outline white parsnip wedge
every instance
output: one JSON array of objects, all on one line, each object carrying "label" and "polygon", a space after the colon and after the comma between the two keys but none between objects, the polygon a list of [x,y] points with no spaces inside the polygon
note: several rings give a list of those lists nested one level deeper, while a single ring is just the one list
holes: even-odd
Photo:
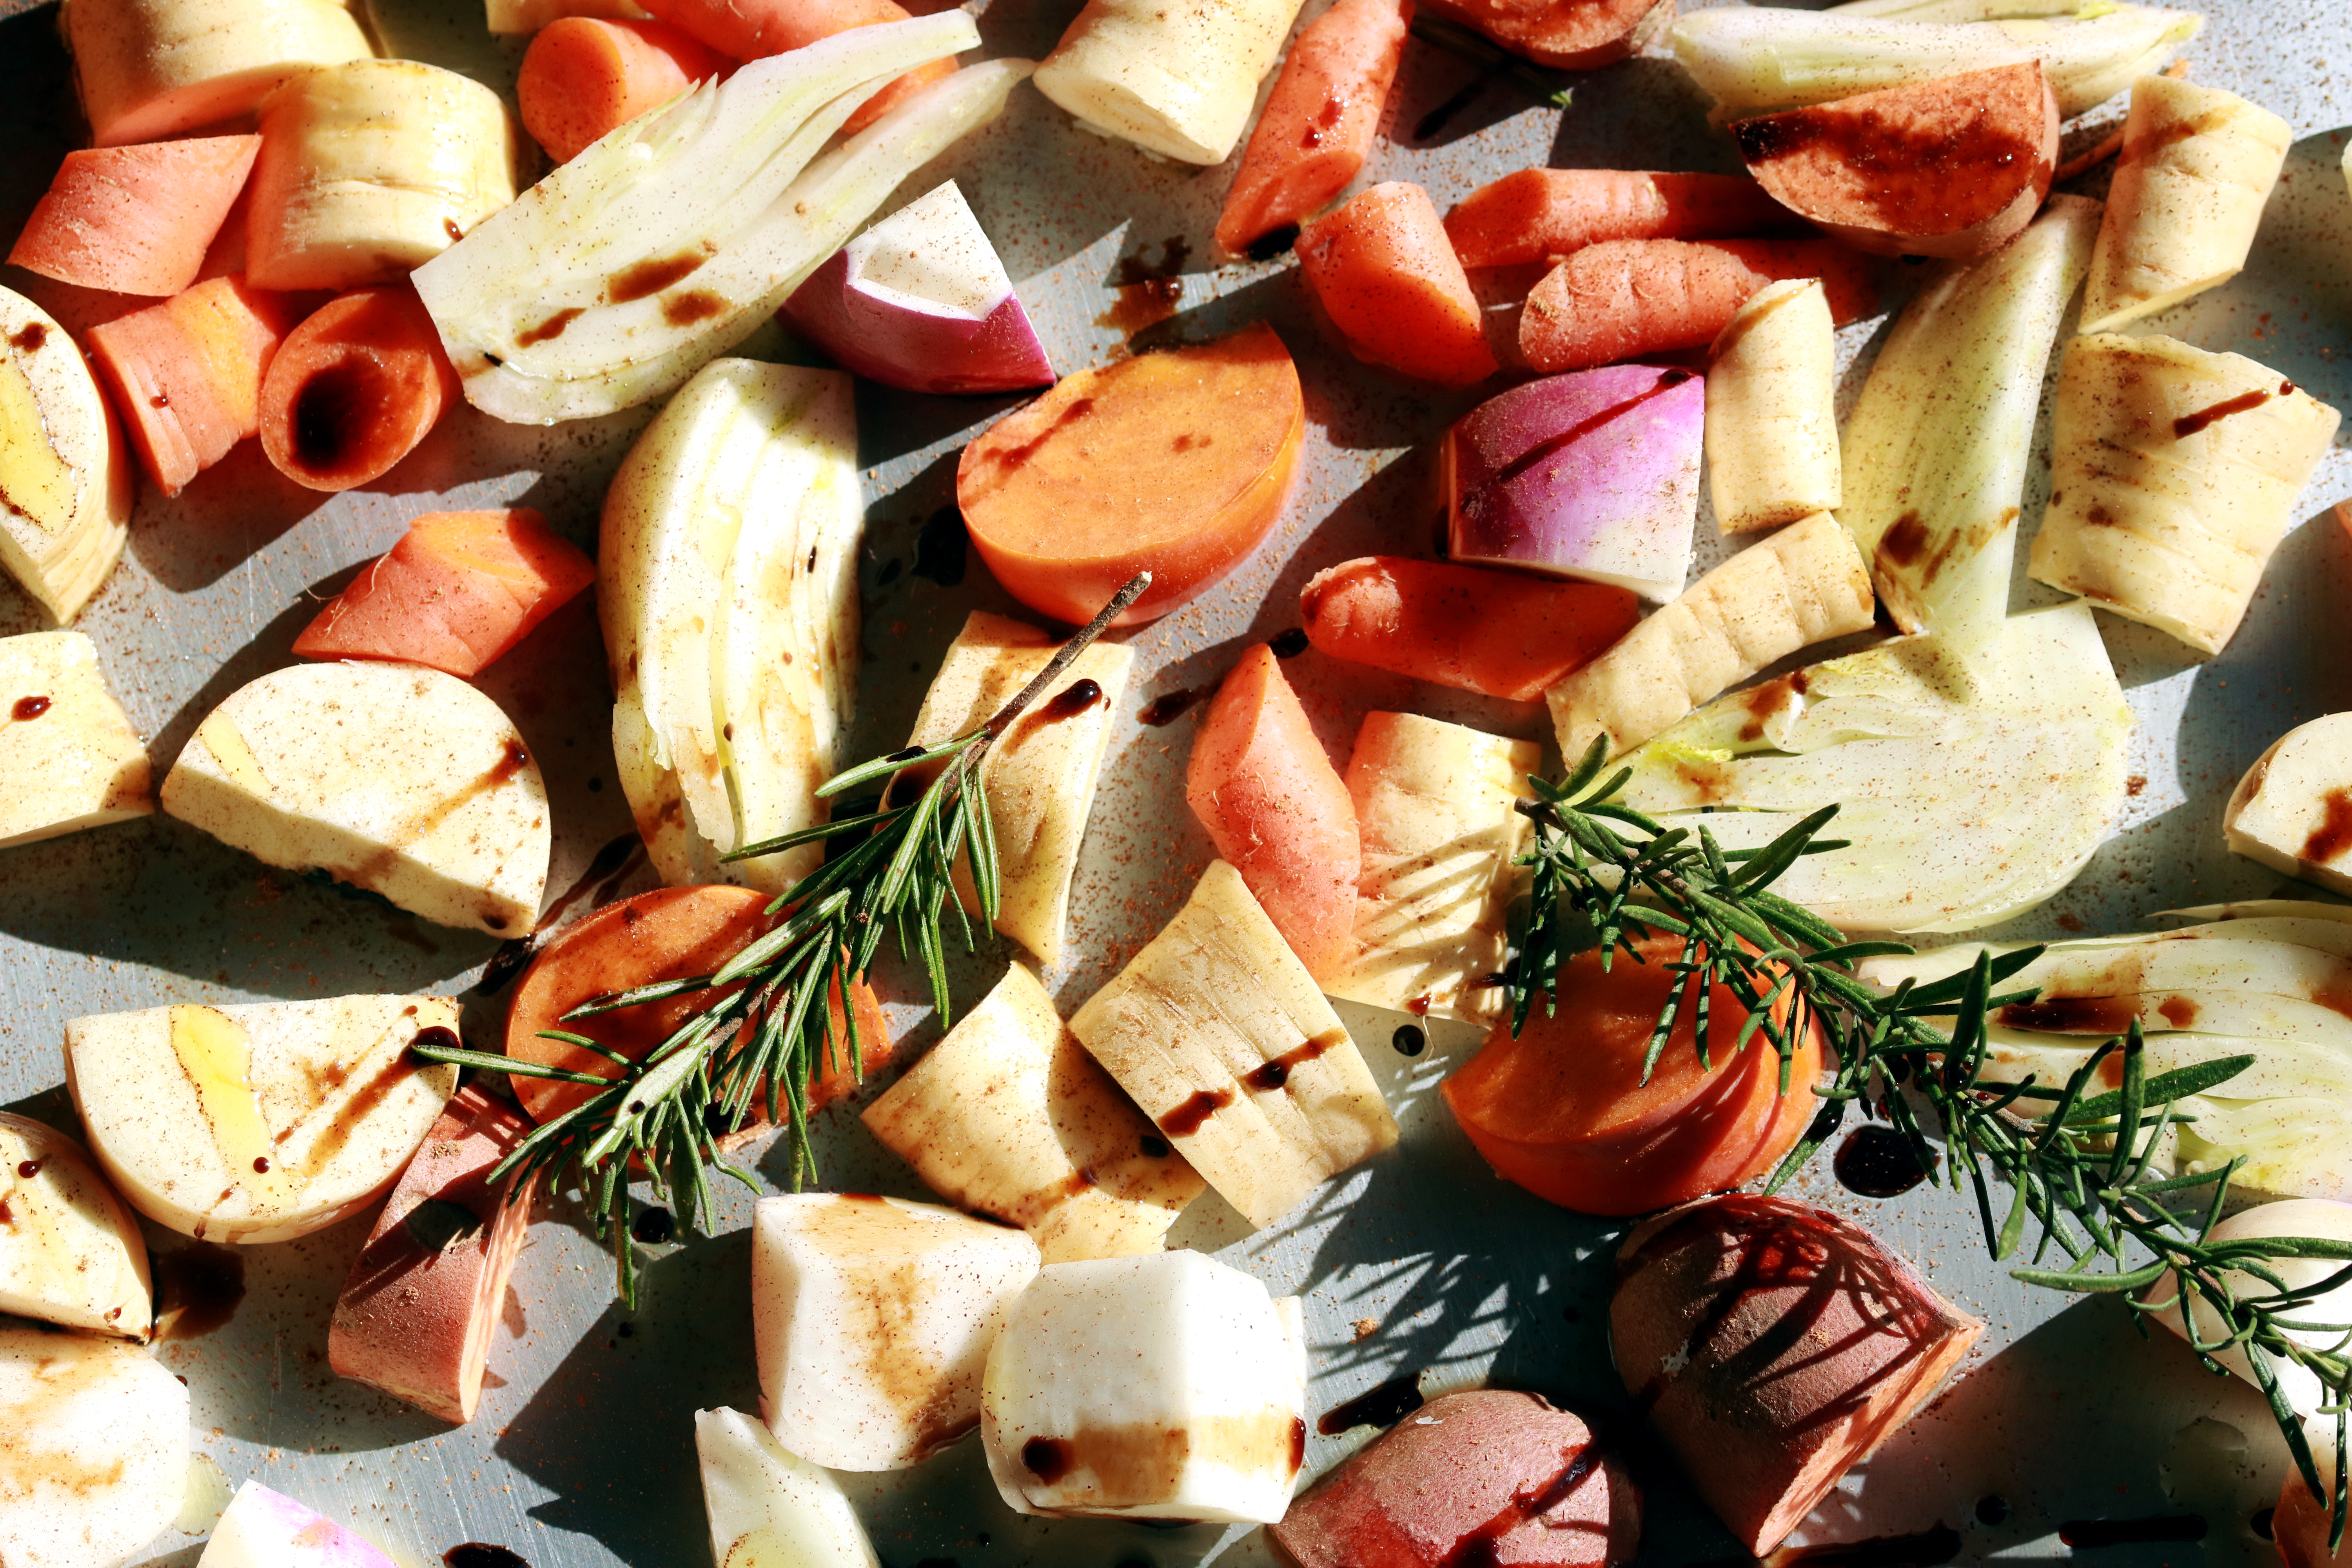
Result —
[{"label": "white parsnip wedge", "polygon": [[1261,79],[1270,70],[1301,7],[1298,0],[1088,0],[1036,74],[1038,89],[1090,130],[1135,143],[1167,158],[1212,166],[1225,160],[1249,122]]},{"label": "white parsnip wedge", "polygon": [[930,1187],[956,1205],[1026,1229],[1046,1264],[1160,1250],[1171,1224],[1206,1184],[1068,1031],[1035,973],[1019,963],[861,1118],[878,1141],[908,1162]]},{"label": "white parsnip wedge", "polygon": [[61,630],[0,638],[0,849],[152,814],[150,764],[143,745],[104,681],[92,641],[81,632]]},{"label": "white parsnip wedge", "polygon": [[1629,754],[1626,803],[1673,826],[1707,828],[1726,848],[1759,848],[1802,816],[1832,803],[1841,809],[1824,836],[1850,841],[1845,848],[1803,857],[1773,886],[1847,931],[1972,930],[2032,908],[2065,886],[2113,828],[2124,801],[2131,717],[2089,607],[2077,604],[2009,618],[1990,647],[1963,658],[1939,638],[1903,638],[1717,700]]},{"label": "white parsnip wedge", "polygon": [[1900,315],[1864,386],[1843,441],[1844,502],[1836,514],[1868,554],[1879,595],[1902,631],[1936,633],[1965,655],[1997,638],[2008,611],[2017,526],[2044,374],[2062,318],[2087,265],[2101,209],[2097,202],[2061,195],[2015,240],[1986,258],[1937,270]]},{"label": "white parsnip wedge", "polygon": [[2340,415],[2277,373],[2241,354],[2210,353],[2168,337],[2100,334],[2073,339],[2062,364],[2055,402],[2051,500],[2031,553],[2032,577],[2163,631],[2205,654],[2217,653],[2233,636],[2276,546],[2295,523],[2297,500],[2336,431]]},{"label": "white parsnip wedge", "polygon": [[79,0],[64,9],[65,32],[74,58],[77,86],[98,146],[110,146],[169,138],[247,114],[276,86],[311,68],[369,58],[373,52],[351,6],[339,0]]},{"label": "white parsnip wedge", "polygon": [[2273,869],[2342,894],[2352,894],[2352,712],[2327,715],[2296,727],[2273,744],[2242,777],[2224,810],[2223,827],[2228,848]]},{"label": "white parsnip wedge", "polygon": [[[1021,942],[1048,966],[1060,961],[1071,884],[1108,739],[1123,702],[1133,657],[1127,646],[1097,641],[1078,656],[1055,689],[1043,695],[993,747],[982,770],[1000,859],[1000,905],[994,929]],[[947,742],[987,721],[1050,661],[1061,644],[1050,633],[1006,617],[974,611],[947,652],[916,721],[909,745],[929,746]],[[979,912],[967,866],[958,866],[957,888],[967,911]]]},{"label": "white parsnip wedge", "polygon": [[1267,1522],[1284,1516],[1304,1454],[1307,1362],[1301,1305],[1296,1297],[1276,1300],[1256,1279],[1193,1250],[1048,1266],[1018,1300],[988,1357],[981,1430],[991,1473],[1006,1503],[1023,1515]]},{"label": "white parsnip wedge", "polygon": [[147,1339],[152,1320],[147,1248],[134,1216],[76,1141],[32,1119],[0,1111],[0,1312],[43,1320],[68,1328]]},{"label": "white parsnip wedge", "polygon": [[855,565],[863,527],[851,378],[845,374],[726,358],[704,366],[639,437],[606,493],[599,537],[599,605],[615,696],[614,742],[621,782],[656,869],[671,886],[725,881],[780,892],[821,863],[821,843],[729,863],[727,852],[823,823],[826,813],[814,792],[838,767],[837,747],[854,710],[859,629]]},{"label": "white parsnip wedge", "polygon": [[1207,1183],[1255,1226],[1273,1225],[1324,1180],[1394,1145],[1399,1131],[1359,1050],[1309,974],[1231,865],[1213,860],[1178,914],[1070,1019],[1071,1031]]},{"label": "white parsnip wedge", "polygon": [[122,1197],[155,1222],[200,1239],[244,1245],[285,1240],[324,1228],[368,1205],[394,1184],[434,1124],[455,1087],[456,1068],[412,1059],[408,1048],[422,1034],[456,1044],[459,1006],[449,998],[362,994],[318,1001],[209,1006],[185,1005],[77,1018],[66,1028],[66,1081],[98,1158]]},{"label": "white parsnip wedge", "polygon": [[2146,76],[2134,83],[2124,136],[2085,288],[2080,331],[2104,334],[2226,281],[2242,269],[2263,213],[2294,137],[2289,123],[2272,112],[2222,89],[2161,76]]},{"label": "white parsnip wedge", "polygon": [[164,811],[273,866],[322,871],[431,921],[501,935],[527,930],[537,916],[547,871],[551,832],[544,784],[519,731],[491,700],[462,680],[431,669],[399,663],[352,661],[299,666],[272,672],[236,691],[205,719],[167,776],[160,797]]},{"label": "white parsnip wedge", "polygon": [[1352,960],[1328,977],[1323,989],[1335,997],[1413,1013],[1487,1024],[1499,1016],[1504,992],[1496,976],[1505,961],[1514,863],[1528,826],[1516,804],[1530,797],[1526,778],[1540,765],[1541,747],[1417,715],[1374,711],[1360,725],[1345,778],[1360,826],[1362,850]]},{"label": "white parsnip wedge", "polygon": [[0,1324],[0,1546],[9,1568],[110,1568],[131,1562],[171,1523],[183,1503],[189,1467],[189,1393],[181,1381],[142,1349],[117,1337],[60,1333],[30,1326]]},{"label": "white parsnip wedge", "polygon": [[1612,757],[1656,735],[1717,695],[1806,646],[1871,626],[1874,604],[1868,573],[1852,535],[1828,512],[1819,512],[1730,557],[1673,602],[1643,621],[1610,649],[1550,689],[1547,694],[1564,758],[1580,759],[1596,738],[1606,738]]},{"label": "white parsnip wedge", "polygon": [[1711,499],[1722,533],[1736,533],[1780,526],[1842,504],[1843,477],[1834,403],[1835,335],[1825,290],[1817,278],[1772,282],[1743,305],[1713,344],[1705,379],[1705,445]]},{"label": "white parsnip wedge", "polygon": [[856,1194],[803,1194],[761,1199],[753,1217],[752,1310],[763,1413],[777,1441],[793,1453],[832,1468],[868,1472],[907,1468],[969,1434],[979,1422],[981,1376],[988,1349],[1010,1305],[1038,1271],[1038,1248],[1026,1234],[933,1205]]},{"label": "white parsnip wedge", "polygon": [[0,288],[0,563],[59,625],[70,622],[111,572],[126,543],[133,495],[131,458],[117,421],[79,349],[58,323],[27,299]]},{"label": "white parsnip wedge", "polygon": [[736,1410],[722,1407],[696,1412],[696,1444],[714,1559],[720,1568],[880,1568],[879,1562],[848,1498],[833,1474],[785,1449],[761,1423]]}]

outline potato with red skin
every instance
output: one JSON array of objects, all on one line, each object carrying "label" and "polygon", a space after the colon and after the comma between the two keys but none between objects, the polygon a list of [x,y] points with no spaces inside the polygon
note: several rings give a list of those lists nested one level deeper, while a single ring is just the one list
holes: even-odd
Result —
[{"label": "potato with red skin", "polygon": [[1986,1327],[1946,1301],[1905,1261],[1856,1225],[1789,1199],[1734,1194],[1699,1202],[1655,1217],[1632,1232],[1620,1248],[1610,1310],[1611,1344],[1620,1374],[1707,1503],[1749,1552],[1769,1553],[1843,1475],[1926,1403]]},{"label": "potato with red skin", "polygon": [[1584,1421],[1532,1394],[1481,1389],[1440,1397],[1323,1478],[1267,1532],[1281,1560],[1296,1568],[1439,1568],[1473,1563],[1514,1564],[1523,1568],[1608,1568],[1633,1558],[1642,1527],[1638,1488],[1613,1458],[1602,1454]]},{"label": "potato with red skin", "polygon": [[1817,1026],[1800,1034],[1782,1094],[1780,1055],[1759,1029],[1743,1048],[1738,1039],[1748,1015],[1728,987],[1717,985],[1710,997],[1710,1068],[1700,1063],[1695,1042],[1696,998],[1687,998],[1647,1083],[1642,1072],[1650,1033],[1680,975],[1667,966],[1682,951],[1678,940],[1654,936],[1637,944],[1643,963],[1619,951],[1604,974],[1600,952],[1581,952],[1559,972],[1558,1003],[1549,1017],[1538,1004],[1517,1037],[1498,1024],[1477,1055],[1441,1086],[1445,1100],[1472,1142],[1497,1173],[1546,1200],[1580,1213],[1630,1216],[1739,1185],[1769,1172],[1798,1140],[1812,1116],[1822,1045]]},{"label": "potato with red skin", "polygon": [[1469,385],[1496,374],[1500,367],[1486,340],[1477,301],[1433,204],[1423,187],[1401,181],[1374,185],[1302,229],[1296,247],[1302,275],[1326,317],[1357,359],[1444,385]]}]

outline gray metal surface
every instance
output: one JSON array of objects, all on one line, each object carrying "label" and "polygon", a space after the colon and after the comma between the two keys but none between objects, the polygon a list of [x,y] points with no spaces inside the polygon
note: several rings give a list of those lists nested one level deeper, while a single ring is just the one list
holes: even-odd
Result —
[{"label": "gray metal surface", "polygon": [[[476,1423],[457,1431],[328,1372],[326,1314],[367,1222],[244,1253],[244,1299],[225,1327],[160,1348],[192,1387],[200,1456],[188,1514],[147,1561],[188,1565],[230,1481],[250,1475],[352,1523],[412,1568],[467,1540],[506,1544],[539,1568],[707,1563],[688,1417],[698,1405],[753,1406],[745,1195],[730,1194],[721,1235],[655,1248],[637,1312],[613,1304],[608,1264],[561,1205],[532,1228]],[[1047,982],[1073,1006],[1159,927],[1211,855],[1180,794],[1193,720],[1145,729],[1133,717],[1151,696],[1213,682],[1241,647],[1296,624],[1296,591],[1319,567],[1359,553],[1424,550],[1436,511],[1427,441],[1471,401],[1361,367],[1318,333],[1289,263],[1214,268],[1206,238],[1231,174],[1159,163],[1084,133],[1024,89],[1006,115],[907,187],[957,176],[1064,370],[1116,351],[1118,285],[1148,272],[1181,278],[1178,316],[1138,342],[1269,319],[1297,354],[1310,413],[1303,484],[1278,532],[1223,585],[1131,638],[1138,668],[1078,872],[1071,960]],[[1966,1208],[1932,1190],[1878,1204],[1843,1194],[1822,1172],[1808,1194],[1865,1222],[1993,1326],[1959,1383],[1834,1493],[1803,1539],[1841,1542],[1953,1526],[1967,1561],[2063,1556],[2063,1521],[2200,1513],[2204,1541],[2098,1552],[2111,1563],[2260,1562],[2271,1554],[2247,1521],[2276,1494],[2283,1452],[2251,1392],[2200,1372],[2178,1344],[2139,1341],[2115,1307],[2024,1290],[1989,1268]],[[1608,1361],[1602,1310],[1617,1226],[1554,1210],[1488,1173],[1431,1092],[1474,1037],[1443,1026],[1418,1060],[1390,1048],[1396,1016],[1341,1005],[1406,1131],[1400,1149],[1332,1184],[1282,1226],[1253,1235],[1212,1194],[1174,1234],[1307,1300],[1318,1411],[1391,1376],[1419,1371],[1431,1390],[1486,1381],[1538,1390],[1603,1420],[1647,1488],[1647,1563],[1732,1559],[1736,1549],[1634,1425]],[[0,1104],[63,1121],[61,1026],[81,1013],[173,1003],[467,988],[492,944],[273,870],[162,817],[0,854]],[[172,503],[142,500],[125,563],[81,620],[161,769],[221,697],[279,664],[317,604],[421,511],[453,504],[529,503],[590,544],[601,489],[646,412],[548,430],[503,426],[462,409],[382,482],[330,499],[281,481],[249,442]],[[2119,833],[2066,892],[2011,931],[2043,936],[2126,928],[2153,909],[2275,890],[2278,879],[2222,852],[2218,813],[2240,770],[2292,722],[2352,704],[2344,629],[2352,560],[2323,508],[2352,489],[2341,449],[2323,467],[2235,644],[2204,664],[2154,632],[2102,623],[2137,716],[2136,789]],[[2343,121],[2330,61],[2352,52],[2345,12],[2315,0],[2226,0],[2192,49],[2196,79],[2244,92],[2291,120],[2299,138],[2245,276],[2147,326],[2263,360],[2336,406],[2352,408]],[[937,656],[971,607],[1018,612],[938,515],[962,442],[1011,401],[921,398],[859,388],[869,500],[858,755],[903,740]],[[1708,169],[1734,166],[1678,67],[1648,58],[1581,79],[1564,116],[1491,80],[1426,139],[1414,128],[1477,73],[1416,42],[1370,177],[1420,181],[1443,206],[1494,175],[1531,163]],[[1255,1532],[1020,1521],[997,1502],[971,1442],[912,1473],[848,1481],[892,1567],[1267,1562]],[[557,817],[552,895],[627,826],[604,735],[608,705],[591,606],[579,602],[481,682],[517,718],[547,773]],[[52,9],[0,0],[0,230],[11,235],[79,131]],[[1335,757],[1368,708],[1402,708],[1540,738],[1538,713],[1340,665],[1310,652],[1286,666]],[[488,41],[468,0],[380,0],[388,47],[509,85],[520,46]],[[839,1110],[824,1120],[821,1157],[830,1184],[921,1196],[910,1175]],[[1000,3],[981,16],[988,53],[1041,56],[1077,5]],[[915,991],[895,969],[879,978],[909,1055],[938,1033]],[[957,994],[974,1000],[1008,957],[997,944],[956,965]],[[0,635],[36,628],[38,612],[0,583]],[[1848,331],[1849,399],[1882,321]],[[1334,1463],[1352,1440],[1315,1438],[1309,1468]],[[468,1033],[496,1039],[498,1006],[476,1003]],[[1979,1520],[1983,1497],[2008,1502],[2004,1522]],[[1699,567],[1721,558],[1703,516]]]}]

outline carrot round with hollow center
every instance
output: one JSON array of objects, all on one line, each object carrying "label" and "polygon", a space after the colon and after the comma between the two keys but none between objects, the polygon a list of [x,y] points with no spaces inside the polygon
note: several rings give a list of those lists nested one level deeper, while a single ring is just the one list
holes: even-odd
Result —
[{"label": "carrot round with hollow center", "polygon": [[[688,33],[722,55],[741,62],[785,52],[856,27],[908,19],[912,14],[894,0],[652,0],[644,9]],[[843,131],[854,134],[921,88],[951,73],[957,67],[952,59],[929,62],[892,80],[849,118]]]},{"label": "carrot round with hollow center", "polygon": [[246,182],[262,141],[257,135],[236,135],[70,152],[9,252],[9,263],[64,282],[119,293],[158,296],[175,295],[196,282],[207,251]]},{"label": "carrot round with hollow center", "polygon": [[1557,260],[1588,246],[1612,240],[1664,238],[1689,240],[1743,237],[1802,226],[1800,221],[1750,177],[1615,170],[1544,168],[1517,171],[1479,188],[1455,205],[1444,218],[1447,234],[1465,268],[1487,268]]},{"label": "carrot round with hollow center", "polygon": [[268,459],[286,476],[312,489],[339,492],[380,478],[418,445],[461,391],[431,320],[408,283],[355,289],[331,300],[295,329],[278,349],[260,386],[258,429]]},{"label": "carrot round with hollow center", "polygon": [[1299,34],[1252,134],[1215,230],[1216,244],[1228,254],[1239,255],[1276,230],[1298,223],[1341,192],[1361,169],[1375,136],[1400,61],[1412,11],[1412,0],[1340,0]]},{"label": "carrot round with hollow center", "polygon": [[1536,286],[1520,318],[1521,353],[1532,368],[1545,373],[1585,369],[1642,356],[1710,344],[1749,298],[1773,280],[1816,276],[1822,280],[1833,318],[1842,325],[1876,310],[1879,265],[1874,259],[1824,239],[1748,241],[1625,240],[1591,245],[1568,257]]},{"label": "carrot round with hollow center", "polygon": [[526,131],[555,163],[566,163],[613,130],[728,68],[725,58],[681,28],[656,21],[620,20],[574,16],[559,19],[534,36],[527,50],[515,84],[520,118]]},{"label": "carrot round with hollow center", "polygon": [[1639,618],[1638,597],[1628,589],[1595,584],[1551,582],[1518,574],[1451,563],[1381,555],[1345,562],[1316,575],[1301,594],[1301,612],[1309,642],[1326,654],[1360,664],[1514,701],[1537,702],[1548,687],[1591,661],[1631,630]]},{"label": "carrot round with hollow center", "polygon": [[1433,205],[1420,185],[1391,181],[1370,188],[1301,231],[1297,248],[1304,278],[1327,316],[1356,358],[1442,384],[1465,386],[1492,375],[1500,368],[1485,338],[1478,305]]},{"label": "carrot round with hollow center", "polygon": [[1245,652],[1221,685],[1196,734],[1187,773],[1186,800],[1226,861],[1234,867],[1298,959],[1318,977],[1336,973],[1350,958],[1360,858],[1360,829],[1353,804],[1268,646],[1257,643]]},{"label": "carrot round with hollow center", "polygon": [[219,460],[237,441],[258,432],[263,375],[287,332],[293,313],[284,297],[252,288],[240,277],[210,279],[161,303],[95,326],[87,333],[89,354],[146,471],[166,496],[176,495],[197,473]]}]

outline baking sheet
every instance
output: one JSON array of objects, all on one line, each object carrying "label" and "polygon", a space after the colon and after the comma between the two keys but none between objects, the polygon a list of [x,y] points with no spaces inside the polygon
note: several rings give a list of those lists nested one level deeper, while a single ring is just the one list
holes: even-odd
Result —
[{"label": "baking sheet", "polygon": [[[749,1194],[723,1189],[721,1234],[653,1248],[635,1314],[612,1302],[609,1263],[560,1204],[530,1232],[477,1421],[458,1431],[329,1373],[326,1317],[367,1221],[242,1254],[242,1295],[224,1324],[158,1350],[193,1391],[197,1455],[188,1510],[143,1562],[186,1566],[236,1479],[251,1476],[350,1522],[412,1568],[466,1541],[506,1545],[538,1568],[708,1562],[690,1432],[696,1407],[757,1403],[747,1305]],[[1303,483],[1280,529],[1225,584],[1129,639],[1138,658],[1073,894],[1072,961],[1045,977],[1067,1011],[1159,929],[1212,854],[1179,801],[1193,718],[1150,729],[1135,717],[1152,697],[1212,685],[1241,647],[1295,625],[1297,590],[1318,568],[1360,553],[1426,550],[1436,513],[1428,440],[1473,401],[1361,367],[1318,333],[1288,262],[1214,267],[1206,239],[1232,172],[1163,163],[1080,132],[1027,89],[1003,118],[908,183],[902,197],[957,177],[1062,369],[1099,362],[1129,340],[1142,279],[1181,280],[1174,319],[1132,334],[1134,347],[1268,319],[1297,355],[1310,417]],[[1829,1542],[1946,1531],[1910,1550],[1969,1562],[2064,1557],[2067,1521],[2200,1517],[2203,1539],[2096,1550],[2102,1563],[2237,1563],[2273,1560],[2251,1524],[2284,1476],[2284,1452],[2252,1392],[2201,1372],[2178,1343],[2139,1340],[2116,1305],[2023,1289],[1988,1265],[1967,1204],[1929,1188],[1879,1203],[1838,1189],[1822,1165],[1803,1194],[1867,1224],[1992,1326],[1961,1380],[1834,1493],[1799,1539]],[[1617,1226],[1554,1210],[1492,1176],[1431,1092],[1473,1033],[1439,1024],[1417,1059],[1389,1046],[1399,1016],[1339,1005],[1405,1129],[1400,1149],[1330,1184],[1284,1226],[1254,1235],[1212,1194],[1173,1234],[1307,1300],[1317,1413],[1391,1377],[1419,1373],[1430,1393],[1486,1381],[1536,1390],[1592,1415],[1627,1453],[1647,1495],[1644,1563],[1738,1561],[1740,1554],[1635,1423],[1608,1361],[1603,1309]],[[384,991],[467,992],[493,945],[259,864],[164,817],[0,853],[0,1104],[68,1124],[59,1046],[66,1019],[109,1009]],[[546,429],[502,426],[463,408],[381,482],[330,499],[284,482],[248,442],[171,504],[142,499],[124,563],[80,620],[161,771],[215,702],[289,657],[316,605],[425,510],[529,503],[588,546],[603,486],[649,411]],[[2323,509],[2352,489],[2341,448],[2324,464],[2236,641],[2208,663],[2145,628],[2101,620],[2139,725],[2122,829],[2064,894],[2000,934],[2042,937],[2123,929],[2163,907],[2280,891],[2279,879],[2223,852],[2219,810],[2241,771],[2289,725],[2352,704],[2343,628],[2352,556]],[[2352,407],[2344,335],[2352,307],[2337,74],[2352,23],[2317,0],[2231,0],[2190,48],[2196,79],[2242,92],[2288,118],[2298,138],[2245,275],[2142,326],[2255,357],[2338,407]],[[943,647],[971,608],[1021,613],[965,552],[950,506],[959,447],[1014,400],[921,398],[861,384],[857,400],[870,513],[861,577],[867,627],[855,755],[899,744]],[[1564,115],[1415,42],[1368,178],[1417,180],[1444,206],[1492,176],[1533,163],[1733,170],[1694,86],[1664,58],[1581,77]],[[1255,1531],[1019,1520],[996,1500],[974,1441],[910,1473],[846,1479],[891,1568],[1267,1563]],[[612,767],[593,608],[579,600],[480,682],[519,721],[548,776],[557,827],[551,899],[629,826]],[[0,0],[0,230],[13,234],[79,131],[52,7]],[[1336,759],[1367,709],[1397,708],[1543,739],[1538,712],[1353,668],[1307,652],[1285,666]],[[521,45],[488,39],[469,0],[378,0],[387,47],[509,86]],[[822,1121],[819,1154],[829,1185],[922,1197],[921,1187],[844,1111]],[[1042,56],[1078,4],[997,2],[981,12],[985,54]],[[877,976],[908,1056],[938,1035],[917,985],[894,966]],[[993,942],[953,967],[957,997],[976,1001],[1010,955]],[[181,1237],[150,1227],[162,1272],[204,1282]],[[1849,404],[1884,321],[1843,334]],[[39,628],[38,611],[0,582],[0,635]],[[1324,1469],[1368,1436],[1310,1440],[1308,1468]],[[469,997],[468,1036],[496,1041],[499,1006]],[[2048,466],[2037,457],[2022,531],[2038,521]],[[1703,514],[1698,567],[1723,554]],[[2055,598],[2018,577],[2020,606]]]}]

